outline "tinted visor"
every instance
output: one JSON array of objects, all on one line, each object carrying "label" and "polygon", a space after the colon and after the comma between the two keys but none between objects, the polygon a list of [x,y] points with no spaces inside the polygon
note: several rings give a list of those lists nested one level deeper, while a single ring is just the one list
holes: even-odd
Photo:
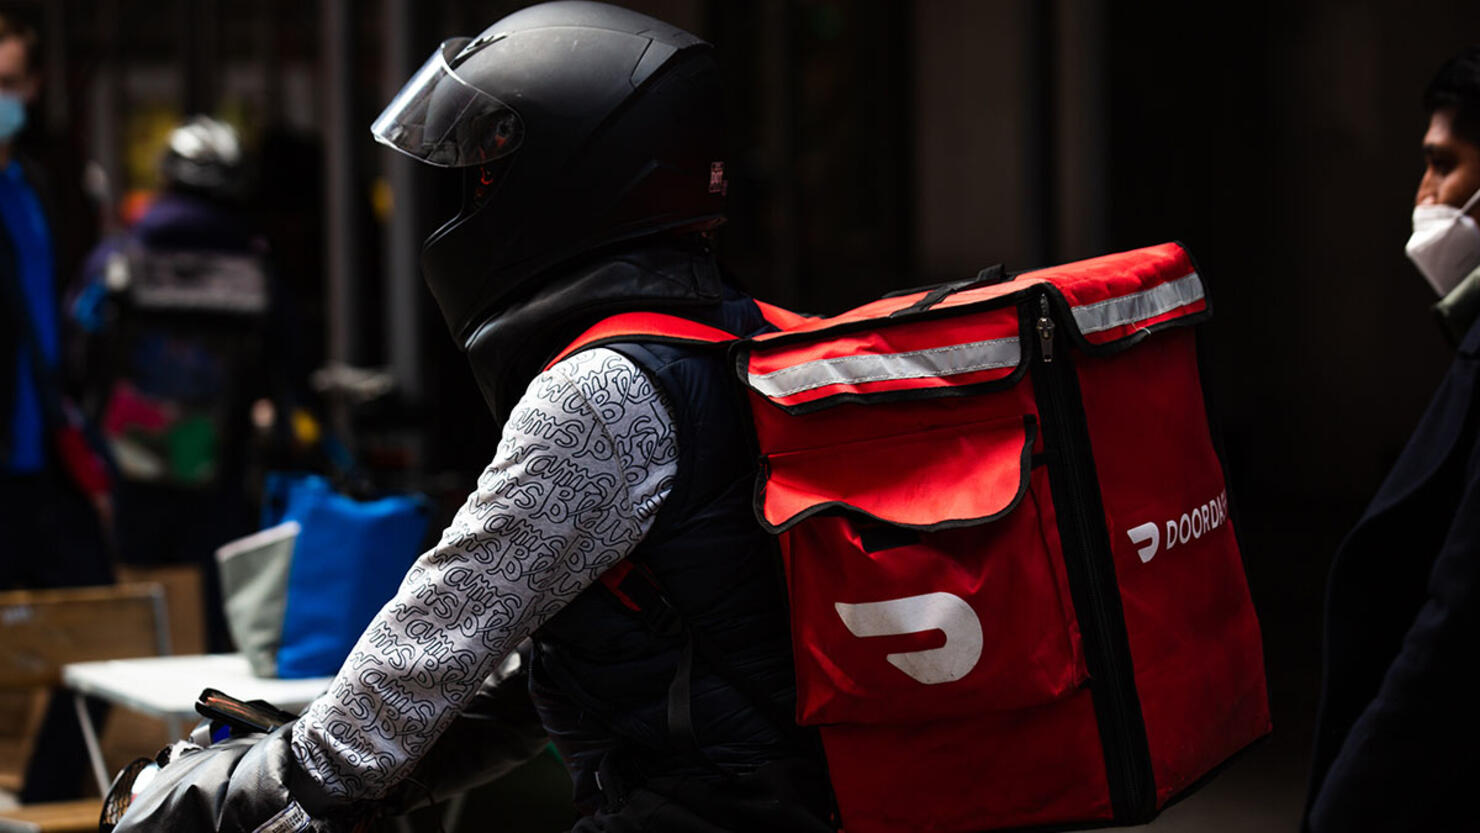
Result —
[{"label": "tinted visor", "polygon": [[371,126],[371,132],[378,141],[428,164],[451,168],[480,165],[507,155],[517,149],[523,137],[523,125],[517,113],[499,100],[463,80],[454,70],[471,39],[459,38],[444,42],[396,96]]}]

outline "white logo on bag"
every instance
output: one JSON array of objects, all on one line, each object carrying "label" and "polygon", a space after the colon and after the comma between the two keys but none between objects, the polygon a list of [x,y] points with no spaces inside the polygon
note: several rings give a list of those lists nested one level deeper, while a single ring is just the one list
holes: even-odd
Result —
[{"label": "white logo on bag", "polygon": [[[1178,544],[1186,544],[1198,539],[1223,525],[1227,519],[1227,499],[1225,491],[1206,503],[1182,514],[1179,519],[1164,521],[1166,547],[1168,551]],[[1127,535],[1138,548],[1138,556],[1143,563],[1147,563],[1157,554],[1161,539],[1161,526],[1154,522],[1148,522],[1127,530]]]},{"label": "white logo on bag", "polygon": [[312,819],[304,809],[295,801],[291,801],[289,805],[255,829],[252,833],[299,833],[307,829]]},{"label": "white logo on bag", "polygon": [[1154,522],[1149,522],[1128,530],[1128,534],[1134,544],[1138,546],[1138,555],[1143,563],[1149,562],[1157,553],[1160,539],[1158,525]]},{"label": "white logo on bag", "polygon": [[948,592],[935,592],[911,597],[859,604],[836,603],[835,607],[844,624],[856,636],[865,638],[940,630],[946,635],[945,645],[931,649],[887,654],[887,660],[909,676],[926,685],[954,682],[967,675],[979,661],[983,645],[982,629],[976,613],[964,599]]}]

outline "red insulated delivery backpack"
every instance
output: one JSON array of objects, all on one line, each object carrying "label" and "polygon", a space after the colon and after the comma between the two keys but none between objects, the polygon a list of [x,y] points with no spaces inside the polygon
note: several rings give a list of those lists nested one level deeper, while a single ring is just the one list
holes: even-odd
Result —
[{"label": "red insulated delivery backpack", "polygon": [[761,462],[754,500],[758,521],[777,536],[789,594],[797,683],[797,722],[820,731],[843,828],[852,833],[879,831],[974,831],[1063,824],[1144,822],[1229,757],[1271,730],[1260,636],[1229,514],[1224,474],[1208,427],[1192,326],[1211,314],[1202,280],[1182,247],[1168,244],[1021,274],[1009,280],[999,274],[882,299],[831,318],[805,318],[762,306],[781,331],[743,340],[698,322],[646,312],[617,315],[594,326],[561,355],[602,343],[647,339],[728,345],[750,402]]}]

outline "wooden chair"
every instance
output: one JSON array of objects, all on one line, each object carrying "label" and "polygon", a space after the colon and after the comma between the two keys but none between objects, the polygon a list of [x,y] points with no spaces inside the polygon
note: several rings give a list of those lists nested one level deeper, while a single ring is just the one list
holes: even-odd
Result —
[{"label": "wooden chair", "polygon": [[0,833],[93,833],[98,830],[101,811],[101,799],[84,799],[80,800],[32,805],[0,813]]},{"label": "wooden chair", "polygon": [[[112,586],[0,592],[0,691],[51,689],[61,685],[61,669],[67,663],[169,654],[170,648],[168,617],[163,589],[157,583],[137,583]],[[101,798],[27,806],[0,813],[0,832],[33,831],[44,833],[97,830]],[[79,696],[77,706],[99,785],[105,785],[109,779],[96,762],[102,758],[91,722],[83,718],[84,707]],[[19,757],[29,759],[29,748]]]}]

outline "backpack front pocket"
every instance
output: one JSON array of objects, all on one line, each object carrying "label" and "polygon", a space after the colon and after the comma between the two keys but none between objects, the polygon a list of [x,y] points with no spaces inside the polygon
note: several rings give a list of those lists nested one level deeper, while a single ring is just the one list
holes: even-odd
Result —
[{"label": "backpack front pocket", "polygon": [[798,682],[798,718],[803,724],[886,723],[1031,707],[1060,699],[1079,688],[1086,675],[1043,472],[1031,464],[1037,425],[1032,418],[1010,417],[934,428],[909,434],[769,455],[758,506],[767,525],[778,530],[788,578]]}]

